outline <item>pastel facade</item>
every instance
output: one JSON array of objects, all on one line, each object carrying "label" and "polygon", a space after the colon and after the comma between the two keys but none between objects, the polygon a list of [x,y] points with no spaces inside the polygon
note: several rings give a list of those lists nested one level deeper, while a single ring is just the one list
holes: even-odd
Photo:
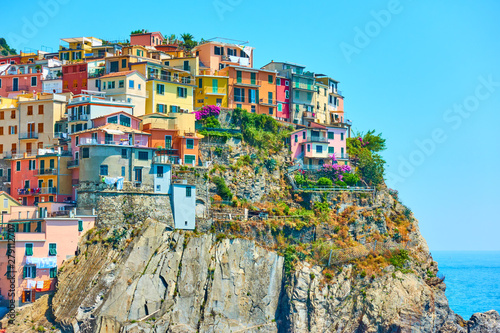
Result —
[{"label": "pastel facade", "polygon": [[15,285],[15,296],[16,306],[32,302],[44,293],[54,291],[57,279],[57,271],[64,262],[75,255],[79,241],[86,232],[94,227],[96,216],[90,215],[71,214],[59,217],[45,217],[45,215],[50,216],[52,212],[45,213],[45,208],[42,204],[39,208],[32,206],[12,207],[11,214],[3,214],[0,235],[0,251],[5,254],[8,250],[9,243],[6,232],[8,222],[15,227],[15,245],[12,249],[15,257],[15,266],[13,271],[8,270],[8,257],[4,255],[0,256],[0,271],[5,273],[0,274],[0,287],[2,299],[7,300],[11,282],[10,277],[14,277]]},{"label": "pastel facade", "polygon": [[176,229],[194,230],[196,226],[195,220],[196,214],[195,210],[196,204],[196,189],[195,185],[186,184],[182,183],[172,183],[172,193],[174,224]]},{"label": "pastel facade", "polygon": [[70,92],[75,95],[82,93],[82,90],[88,90],[88,82],[87,63],[81,62],[62,66],[62,72],[63,92]]},{"label": "pastel facade", "polygon": [[163,35],[159,32],[141,32],[143,33],[131,34],[130,37],[130,44],[133,45],[154,46],[163,44],[164,39]]},{"label": "pastel facade", "polygon": [[93,56],[93,48],[102,45],[102,40],[92,37],[78,37],[74,38],[64,38],[60,40],[66,44],[59,47],[59,59],[68,62],[77,62]]},{"label": "pastel facade", "polygon": [[116,100],[126,101],[134,106],[134,116],[145,115],[145,109],[147,93],[146,88],[146,81],[144,76],[140,73],[136,71],[126,71],[124,72],[118,72],[105,75],[100,78],[101,86],[101,91],[106,92],[106,97]]},{"label": "pastel facade", "polygon": [[276,81],[276,90],[277,106],[277,112],[276,116],[278,120],[289,121],[290,117],[290,94],[291,90],[290,83],[290,79],[283,77],[277,76]]},{"label": "pastel facade", "polygon": [[42,68],[35,68],[40,65],[28,64],[18,64],[14,65],[0,65],[0,97],[14,97],[21,94],[28,93],[37,93],[42,92],[42,78],[43,80]]},{"label": "pastel facade", "polygon": [[203,64],[203,70],[198,74],[209,75],[218,75],[218,71],[225,67],[231,65],[252,68],[253,66],[253,48],[249,46],[245,46],[217,41],[209,41],[193,48],[193,51],[199,58],[200,63]]},{"label": "pastel facade", "polygon": [[328,103],[329,123],[333,124],[338,123],[343,123],[347,120],[344,119],[344,98],[341,92],[338,88],[339,82],[331,78],[327,77],[321,77],[316,80],[328,86]]},{"label": "pastel facade", "polygon": [[18,134],[19,130],[19,118],[18,103],[17,99],[1,98],[0,101],[0,157],[4,157],[17,153],[19,146]]},{"label": "pastel facade", "polygon": [[196,77],[196,81],[197,85],[195,89],[194,105],[195,109],[201,108],[207,105],[216,105],[223,108],[228,108],[228,77],[223,76],[205,75],[200,75]]},{"label": "pastel facade", "polygon": [[21,206],[21,204],[11,196],[7,193],[3,191],[0,191],[0,213],[3,214],[10,214],[11,212],[12,207],[17,207]]}]

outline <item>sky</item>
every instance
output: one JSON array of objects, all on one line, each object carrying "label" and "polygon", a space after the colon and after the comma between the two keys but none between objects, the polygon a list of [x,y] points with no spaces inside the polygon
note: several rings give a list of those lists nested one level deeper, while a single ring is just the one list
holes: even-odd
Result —
[{"label": "sky", "polygon": [[289,61],[307,66],[307,70],[329,75],[340,82],[339,88],[345,97],[345,114],[353,123],[354,131],[377,130],[387,139],[387,150],[382,153],[387,163],[387,186],[398,190],[400,198],[413,211],[431,251],[444,250],[500,250],[500,225],[496,207],[499,196],[500,183],[497,171],[500,160],[500,141],[495,138],[500,118],[500,19],[500,2],[492,0],[474,1],[458,0],[428,1],[396,0],[350,1],[346,0],[316,1],[209,0],[205,1],[155,1],[127,2],[111,0],[104,1],[41,0],[8,4],[9,12],[17,14],[4,16],[0,23],[0,37],[19,50],[38,49],[57,50],[60,38],[92,36],[109,40],[126,40],[132,30],[141,29],[160,31],[165,35],[191,33],[195,39],[221,37],[245,41],[255,49],[254,67],[260,67],[271,61]]}]

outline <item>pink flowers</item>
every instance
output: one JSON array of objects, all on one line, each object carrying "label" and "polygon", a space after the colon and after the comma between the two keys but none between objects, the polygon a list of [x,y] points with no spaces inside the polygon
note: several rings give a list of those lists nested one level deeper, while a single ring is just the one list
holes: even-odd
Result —
[{"label": "pink flowers", "polygon": [[359,140],[362,147],[364,147],[370,143],[367,141],[365,143],[361,137],[358,137],[358,141]]},{"label": "pink flowers", "polygon": [[324,164],[323,167],[321,171],[326,173],[330,175],[331,178],[335,180],[335,179],[342,180],[345,173],[349,173],[353,170],[352,169],[349,165],[329,164]]},{"label": "pink flowers", "polygon": [[217,117],[219,114],[221,109],[220,108],[220,107],[213,105],[208,105],[206,106],[205,106],[201,109],[200,110],[195,112],[196,121],[197,120],[199,120],[207,118],[211,116],[213,116]]}]

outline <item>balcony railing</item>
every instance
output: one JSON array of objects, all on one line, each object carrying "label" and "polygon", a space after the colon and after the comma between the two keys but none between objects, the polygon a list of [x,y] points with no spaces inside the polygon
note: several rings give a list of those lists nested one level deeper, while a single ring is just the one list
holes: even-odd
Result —
[{"label": "balcony railing", "polygon": [[41,190],[40,194],[57,194],[57,188],[55,187],[42,187]]},{"label": "balcony railing", "polygon": [[88,121],[89,119],[89,115],[85,114],[80,114],[82,115],[70,115],[69,117],[69,121]]},{"label": "balcony railing", "polygon": [[257,80],[257,79],[254,80],[246,78],[240,78],[239,80],[238,78],[234,84],[237,85],[249,86],[256,87],[260,87],[261,83],[261,80]]},{"label": "balcony railing", "polygon": [[57,175],[57,169],[53,168],[49,168],[51,169],[38,169],[37,174],[38,176],[45,175]]},{"label": "balcony railing", "polygon": [[84,138],[80,139],[79,145],[110,145],[131,146],[147,146],[147,138],[141,138],[143,139],[133,141],[127,140],[120,141],[104,140],[100,139]]},{"label": "balcony railing", "polygon": [[303,117],[306,118],[315,119],[316,115],[317,114],[313,112],[309,112],[307,111],[303,113]]},{"label": "balcony railing", "polygon": [[203,93],[206,95],[214,94],[219,95],[225,95],[226,93],[226,88],[224,87],[206,87],[203,89]]},{"label": "balcony railing", "polygon": [[27,158],[36,157],[37,155],[37,151],[17,152],[16,152],[9,151],[4,153],[4,158],[9,159],[14,159]]},{"label": "balcony railing", "polygon": [[31,139],[38,139],[38,133],[34,132],[24,132],[19,134],[19,138],[20,140]]},{"label": "balcony railing", "polygon": [[18,85],[17,87],[11,86],[7,86],[6,89],[7,92],[25,91],[28,91],[32,89],[30,88],[37,88],[35,87],[31,87],[27,85]]},{"label": "balcony railing", "polygon": [[311,91],[315,91],[314,85],[301,83],[299,82],[292,82],[292,84],[293,88],[297,89],[301,89]]},{"label": "balcony railing", "polygon": [[105,69],[104,68],[100,68],[98,69],[90,69],[88,75],[89,78],[96,78],[104,75],[105,71]]},{"label": "balcony railing", "polygon": [[260,98],[259,100],[259,104],[261,104],[275,106],[277,105],[277,100],[273,99],[265,98]]},{"label": "balcony railing", "polygon": [[222,55],[221,57],[222,61],[237,63],[243,66],[249,66],[250,64],[249,58],[229,55]]},{"label": "balcony railing", "polygon": [[153,157],[153,163],[156,164],[176,164],[176,163],[178,160],[178,156],[176,150],[175,153],[166,155],[158,155]]},{"label": "balcony railing", "polygon": [[68,160],[67,166],[68,170],[70,168],[78,167],[79,165],[79,160],[70,160],[69,162]]},{"label": "balcony railing", "polygon": [[173,66],[173,68],[178,69],[184,70],[187,71],[191,71],[191,66],[186,66],[180,65],[182,66]]},{"label": "balcony railing", "polygon": [[329,140],[325,137],[315,136],[307,136],[307,142],[323,142],[327,143],[328,141]]},{"label": "balcony railing", "polygon": [[194,79],[190,77],[181,77],[175,78],[171,75],[166,75],[150,73],[148,76],[149,79],[153,79],[176,83],[187,84],[192,84],[194,83]]}]

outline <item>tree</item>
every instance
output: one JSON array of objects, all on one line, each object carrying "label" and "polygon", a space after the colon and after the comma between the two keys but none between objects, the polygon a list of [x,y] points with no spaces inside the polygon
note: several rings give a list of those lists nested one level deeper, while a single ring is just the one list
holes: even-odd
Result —
[{"label": "tree", "polygon": [[384,180],[383,175],[384,177],[385,167],[384,169],[385,162],[380,155],[371,152],[367,149],[361,149],[358,158],[358,172],[361,177],[368,185],[372,186],[376,186],[383,183]]},{"label": "tree", "polygon": [[181,44],[183,48],[187,51],[189,51],[196,46],[197,46],[198,43],[194,40],[194,36],[192,34],[188,33],[185,33],[181,34],[181,39],[182,37],[183,41]]}]

